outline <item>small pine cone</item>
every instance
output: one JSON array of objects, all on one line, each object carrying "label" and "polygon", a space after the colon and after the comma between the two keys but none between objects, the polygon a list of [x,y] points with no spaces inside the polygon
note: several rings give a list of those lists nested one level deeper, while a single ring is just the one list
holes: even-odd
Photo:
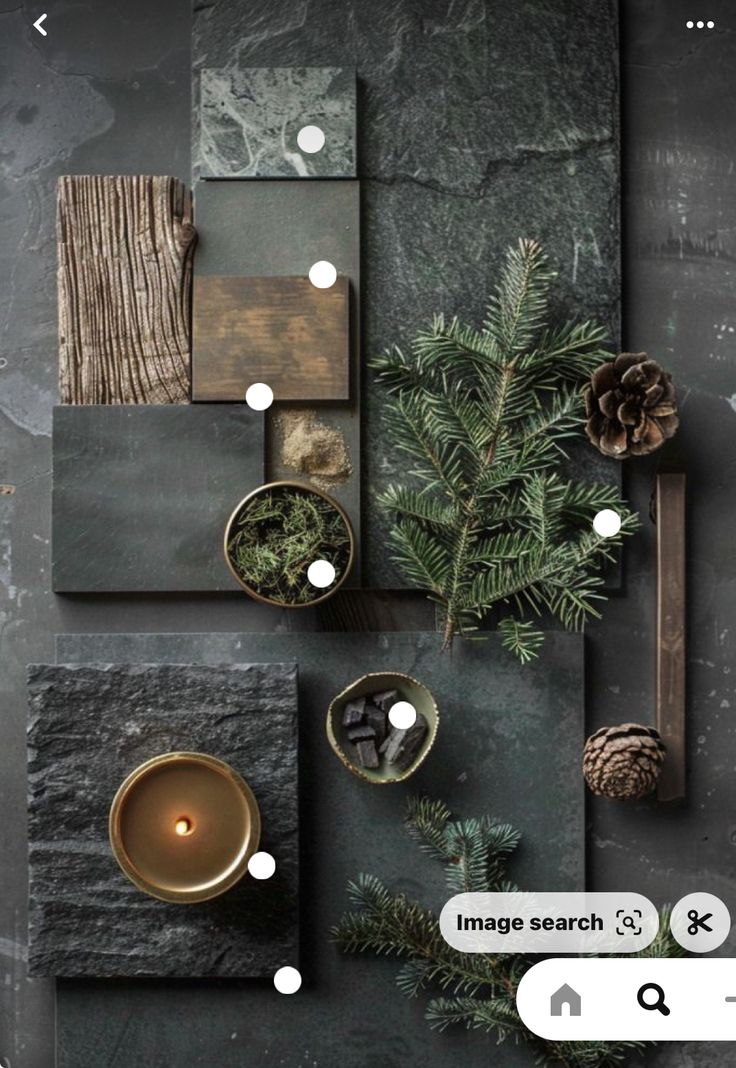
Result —
[{"label": "small pine cone", "polygon": [[586,421],[585,427],[588,438],[604,454],[618,459],[649,454],[659,448],[665,440],[673,436],[679,425],[675,390],[671,376],[654,360],[648,358],[646,353],[621,353],[615,360],[602,364],[592,373],[590,385],[585,389]]},{"label": "small pine cone", "polygon": [[666,750],[658,732],[653,728],[631,723],[625,723],[620,725],[601,729],[592,735],[585,744],[583,756],[583,772],[586,783],[594,794],[616,799],[637,800],[649,794],[656,786],[665,756]]}]

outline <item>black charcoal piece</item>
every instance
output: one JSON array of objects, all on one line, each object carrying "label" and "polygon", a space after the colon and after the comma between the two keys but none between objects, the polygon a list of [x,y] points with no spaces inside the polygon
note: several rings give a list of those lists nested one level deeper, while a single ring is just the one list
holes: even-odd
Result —
[{"label": "black charcoal piece", "polygon": [[[295,664],[246,664],[229,666],[149,665],[30,666],[29,672],[29,969],[31,974],[76,977],[272,977],[278,967],[298,960],[297,672]],[[249,782],[258,803],[262,822],[261,847],[276,858],[276,875],[263,883],[246,876],[222,897],[196,905],[163,903],[139,891],[121,872],[109,848],[107,822],[111,800],[124,777],[147,759],[173,750],[201,751],[226,761]]]},{"label": "black charcoal piece", "polygon": [[382,745],[388,733],[388,725],[387,714],[379,708],[374,705],[366,705],[365,716],[365,722],[374,729],[377,747]]},{"label": "black charcoal piece", "polygon": [[239,589],[223,558],[222,542],[226,521],[240,498],[263,482],[264,416],[243,405],[72,405],[55,407],[53,421],[53,509],[52,571],[54,591],[67,593],[110,592],[226,591]]},{"label": "black charcoal piece", "polygon": [[358,762],[362,768],[373,769],[378,768],[380,763],[378,754],[376,750],[375,742],[372,740],[359,741],[356,746]]},{"label": "black charcoal piece", "polygon": [[342,725],[347,728],[357,726],[363,722],[366,701],[366,697],[360,697],[347,703],[343,711],[342,721]]},{"label": "black charcoal piece", "polygon": [[427,734],[428,726],[426,719],[419,713],[416,721],[407,731],[402,741],[401,746],[393,762],[395,766],[403,770],[409,767],[419,753]]},{"label": "black charcoal piece", "polygon": [[385,691],[372,695],[371,699],[374,705],[387,714],[390,709],[400,698],[398,691],[394,689]]},{"label": "black charcoal piece", "polygon": [[401,750],[404,738],[407,733],[407,729],[391,727],[389,732],[379,751],[386,758],[387,762],[393,764]]},{"label": "black charcoal piece", "polygon": [[351,742],[356,743],[365,740],[376,740],[376,733],[375,728],[367,724],[362,724],[348,729],[347,734],[348,738]]}]

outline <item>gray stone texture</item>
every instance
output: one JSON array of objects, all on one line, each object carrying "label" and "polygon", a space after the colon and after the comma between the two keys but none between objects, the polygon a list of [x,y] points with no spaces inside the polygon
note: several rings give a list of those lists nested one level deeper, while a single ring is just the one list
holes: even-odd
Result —
[{"label": "gray stone texture", "polygon": [[[559,271],[555,309],[560,318],[597,316],[616,337],[620,323],[617,13],[615,3],[590,4],[582,0],[513,4],[497,0],[349,3],[316,0],[303,9],[287,0],[257,0],[240,9],[226,3],[194,12],[194,67],[242,68],[333,63],[358,69],[360,174],[363,193],[365,269],[363,297],[365,367],[370,356],[395,343],[403,346],[439,311],[478,323],[507,246],[524,236],[542,240]],[[391,588],[404,584],[385,553],[386,523],[375,502],[378,490],[404,474],[404,461],[386,440],[381,415],[383,392],[365,368],[367,412],[364,427],[365,581],[369,586]],[[613,464],[601,461],[597,471],[608,479],[621,477]]]},{"label": "gray stone texture", "polygon": [[[302,877],[300,887],[303,986],[298,995],[285,999],[266,986],[175,989],[160,983],[144,997],[133,985],[87,987],[66,983],[59,990],[60,1068],[81,1068],[97,1049],[110,1050],[124,1003],[132,1017],[123,1042],[127,1061],[143,1063],[153,1047],[162,1065],[176,1064],[198,1050],[207,1063],[229,1068],[300,1063],[361,1068],[366,1064],[422,1064],[429,1068],[445,1068],[461,1054],[467,1068],[487,1068],[496,1040],[480,1032],[438,1036],[425,1023],[422,1003],[406,1001],[395,986],[397,962],[345,957],[330,942],[330,927],[348,906],[346,883],[367,871],[437,910],[448,899],[442,867],[409,842],[401,822],[407,796],[425,794],[445,800],[460,817],[490,814],[513,823],[524,835],[509,875],[523,886],[578,890],[584,886],[584,803],[581,776],[569,772],[580,763],[584,713],[583,638],[579,635],[550,633],[539,663],[523,669],[501,647],[497,634],[486,643],[458,643],[451,657],[440,652],[441,638],[431,633],[333,634],[60,635],[58,660],[98,659],[131,663],[140,661],[230,664],[270,658],[299,662]],[[406,783],[380,786],[361,782],[346,769],[331,750],[324,730],[329,701],[362,673],[388,669],[406,673],[424,682],[435,696],[441,718],[435,746],[420,769]],[[529,1054],[507,1047],[503,1065],[529,1064]],[[170,1027],[171,1016],[198,1022],[182,1030]]]},{"label": "gray stone texture", "polygon": [[[193,173],[195,178],[305,178],[354,177],[356,172],[356,79],[354,70],[331,67],[277,67],[238,69],[204,69],[199,72],[199,109],[195,116],[193,136]],[[302,152],[297,141],[299,131],[306,125],[318,126],[326,136],[324,146],[316,153]]]},{"label": "gray stone texture", "polygon": [[[295,664],[240,664],[228,667],[178,665],[33,665],[29,670],[29,970],[32,975],[80,976],[271,977],[280,965],[298,965],[298,903],[299,859],[297,670]],[[262,848],[275,856],[277,872],[270,881],[258,881],[247,875],[223,896],[197,905],[164,903],[139,891],[120,870],[108,842],[107,818],[114,794],[126,775],[151,757],[175,750],[203,752],[224,760],[246,779],[255,795],[262,817]]]},{"label": "gray stone texture", "polygon": [[[268,181],[202,181],[195,186],[195,221],[199,236],[194,265],[196,275],[306,275],[314,262],[324,259],[333,263],[339,273],[350,279],[350,400],[344,404],[332,403],[318,405],[319,421],[341,433],[349,451],[352,473],[346,480],[328,490],[347,511],[356,535],[356,555],[347,586],[360,586],[362,561],[361,458],[361,339],[360,324],[361,282],[360,187],[357,181],[272,180]],[[280,410],[295,410],[300,406],[293,404],[278,405],[278,399],[267,415],[267,479],[291,478],[310,481],[277,463],[272,421]]]},{"label": "gray stone texture", "polygon": [[53,587],[56,592],[219,591],[240,589],[225,563],[222,549],[226,523],[240,499],[263,483],[264,442],[263,415],[243,405],[57,406],[54,411],[53,438]]}]

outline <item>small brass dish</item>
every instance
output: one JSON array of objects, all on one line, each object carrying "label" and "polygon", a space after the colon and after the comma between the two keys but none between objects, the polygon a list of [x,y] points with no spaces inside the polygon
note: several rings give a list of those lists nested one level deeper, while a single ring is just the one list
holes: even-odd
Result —
[{"label": "small brass dish", "polygon": [[[434,745],[439,723],[439,712],[432,694],[421,682],[403,673],[392,672],[368,673],[356,680],[333,699],[327,712],[326,731],[328,740],[333,750],[345,766],[357,777],[373,784],[385,784],[401,782],[409,778],[422,764]],[[352,760],[350,754],[352,747],[342,722],[345,705],[350,701],[363,696],[368,696],[390,689],[398,689],[401,699],[410,702],[427,721],[428,728],[427,733],[419,751],[410,765],[401,771],[382,761],[381,766],[375,769],[363,768]]]},{"label": "small brass dish", "polygon": [[258,850],[262,823],[257,802],[249,786],[229,765],[214,757],[195,752],[173,752],[154,757],[135,769],[121,784],[112,803],[109,816],[109,834],[112,851],[123,872],[143,892],[166,902],[197,903],[219,896],[236,884],[246,872],[250,857]]},{"label": "small brass dish", "polygon": [[[225,560],[229,569],[238,583],[247,594],[259,602],[283,608],[296,608],[313,607],[332,597],[343,584],[352,570],[355,553],[355,536],[347,513],[335,499],[311,485],[289,480],[283,480],[265,484],[252,491],[241,500],[233,511],[226,525],[223,545]],[[343,521],[348,542],[346,562],[332,585],[323,592],[315,586],[315,597],[307,601],[292,602],[269,597],[248,582],[236,565],[232,557],[230,546],[236,531],[238,520],[251,502],[258,497],[279,489],[290,489],[319,498],[333,509]]]}]

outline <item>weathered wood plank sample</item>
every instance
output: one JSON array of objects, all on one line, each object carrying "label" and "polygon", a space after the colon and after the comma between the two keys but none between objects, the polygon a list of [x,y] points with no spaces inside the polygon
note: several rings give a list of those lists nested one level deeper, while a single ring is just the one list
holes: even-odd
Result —
[{"label": "weathered wood plank sample", "polygon": [[[198,75],[199,105],[193,143],[193,166],[195,177],[208,178],[311,177],[354,177],[356,172],[356,78],[354,69],[332,67],[292,67],[202,69]],[[324,138],[321,148],[319,140],[303,141],[299,133],[306,127],[318,127]]]},{"label": "weathered wood plank sample", "polygon": [[251,490],[263,483],[264,416],[244,405],[203,405],[61,406],[54,409],[53,438],[52,575],[55,592],[154,592],[239,590],[224,560],[222,545],[226,523],[234,507]]},{"label": "weathered wood plank sample", "polygon": [[[29,670],[29,969],[32,975],[88,976],[271,977],[280,966],[298,964],[298,898],[299,860],[297,671],[294,663],[244,664],[224,667],[107,664],[78,666],[33,665]],[[150,757],[177,750],[206,752],[227,762],[246,779],[258,801],[262,824],[262,847],[277,859],[274,878],[262,883],[247,875],[224,896],[197,905],[165,903],[140,892],[120,870],[108,844],[107,818],[112,798],[125,776]]]},{"label": "weathered wood plank sample", "polygon": [[350,391],[349,334],[349,280],[340,276],[330,288],[316,288],[307,276],[251,277],[204,275],[195,278],[193,311],[192,398],[196,401],[242,401],[249,386],[259,381],[269,385],[278,401],[301,400],[349,400]]},{"label": "weathered wood plank sample", "polygon": [[656,678],[656,726],[667,748],[667,756],[658,785],[657,796],[661,802],[685,797],[686,785],[686,484],[685,473],[664,473],[657,476],[656,490],[657,546],[657,655]]},{"label": "weathered wood plank sample", "polygon": [[57,211],[60,397],[63,404],[176,404],[189,400],[191,264],[195,235],[191,214],[191,196],[184,184],[170,176],[62,176],[58,183]]},{"label": "weathered wood plank sample", "polygon": [[[255,276],[308,276],[310,267],[320,259],[331,262],[339,275],[350,281],[350,400],[321,403],[314,412],[307,401],[277,403],[266,413],[266,478],[295,478],[327,491],[346,509],[356,535],[356,555],[348,586],[361,586],[361,428],[360,407],[361,385],[360,311],[360,185],[356,180],[199,181],[195,186],[194,201],[198,240],[194,266],[195,280],[212,275]],[[299,461],[299,452],[320,451],[325,428],[337,452],[348,461],[334,462],[334,453],[325,464]],[[300,440],[300,449],[286,448],[286,439],[292,430]],[[311,429],[303,430],[304,426],[317,427],[317,437]]]}]

